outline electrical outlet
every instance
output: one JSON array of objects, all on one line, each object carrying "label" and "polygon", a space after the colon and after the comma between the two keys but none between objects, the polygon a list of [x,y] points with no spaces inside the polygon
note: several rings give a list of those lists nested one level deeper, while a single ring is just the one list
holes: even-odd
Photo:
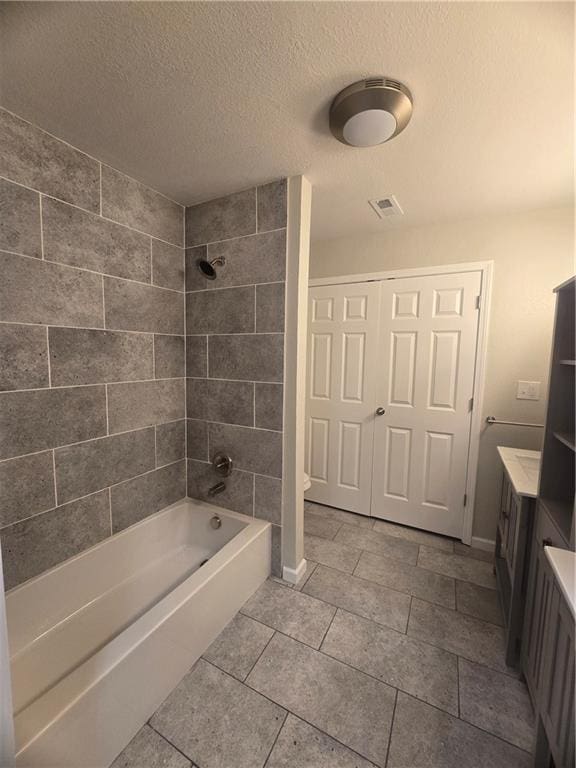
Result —
[{"label": "electrical outlet", "polygon": [[517,381],[517,390],[516,399],[523,400],[540,400],[540,386],[541,382],[535,381]]}]

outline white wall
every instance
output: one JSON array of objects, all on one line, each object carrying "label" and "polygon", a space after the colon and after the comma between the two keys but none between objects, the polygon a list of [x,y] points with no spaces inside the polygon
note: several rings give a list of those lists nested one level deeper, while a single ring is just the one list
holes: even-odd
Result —
[{"label": "white wall", "polygon": [[[381,234],[314,242],[311,249],[310,278],[404,268],[489,260],[495,262],[488,348],[486,384],[483,416],[492,415],[505,419],[544,423],[550,347],[553,324],[554,300],[552,289],[574,272],[574,217],[572,208],[568,206],[465,221],[435,224],[409,229],[389,229]],[[497,444],[539,449],[543,430],[493,425],[484,429],[481,437],[473,536],[492,540],[495,536],[500,471],[496,450]],[[515,400],[517,379],[542,381],[542,396],[539,402]]]}]

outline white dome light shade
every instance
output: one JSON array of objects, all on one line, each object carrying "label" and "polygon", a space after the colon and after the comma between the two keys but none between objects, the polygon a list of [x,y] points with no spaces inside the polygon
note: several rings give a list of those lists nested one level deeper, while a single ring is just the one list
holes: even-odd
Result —
[{"label": "white dome light shade", "polygon": [[336,96],[330,108],[330,128],[333,135],[344,144],[357,147],[366,147],[379,145],[400,133],[409,122],[412,112],[412,98],[407,88],[400,82],[381,77],[360,81],[347,87]]},{"label": "white dome light shade", "polygon": [[368,109],[353,115],[345,124],[342,130],[344,138],[347,144],[358,147],[365,147],[378,145],[386,141],[394,135],[397,125],[396,118],[389,112],[378,109]]}]

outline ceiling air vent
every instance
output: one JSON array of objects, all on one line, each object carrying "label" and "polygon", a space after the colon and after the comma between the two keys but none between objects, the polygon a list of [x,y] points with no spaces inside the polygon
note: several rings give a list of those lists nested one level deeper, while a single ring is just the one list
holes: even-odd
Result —
[{"label": "ceiling air vent", "polygon": [[380,218],[384,219],[389,217],[403,215],[403,211],[393,194],[379,199],[370,200],[369,203],[372,208]]}]

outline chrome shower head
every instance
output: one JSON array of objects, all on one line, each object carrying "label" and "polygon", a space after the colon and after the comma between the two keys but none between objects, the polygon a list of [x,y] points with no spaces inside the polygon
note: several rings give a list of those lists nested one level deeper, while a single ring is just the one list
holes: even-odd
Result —
[{"label": "chrome shower head", "polygon": [[199,259],[197,262],[197,268],[206,279],[215,280],[217,276],[215,266],[225,266],[225,257],[218,257],[210,261],[203,259]]}]

